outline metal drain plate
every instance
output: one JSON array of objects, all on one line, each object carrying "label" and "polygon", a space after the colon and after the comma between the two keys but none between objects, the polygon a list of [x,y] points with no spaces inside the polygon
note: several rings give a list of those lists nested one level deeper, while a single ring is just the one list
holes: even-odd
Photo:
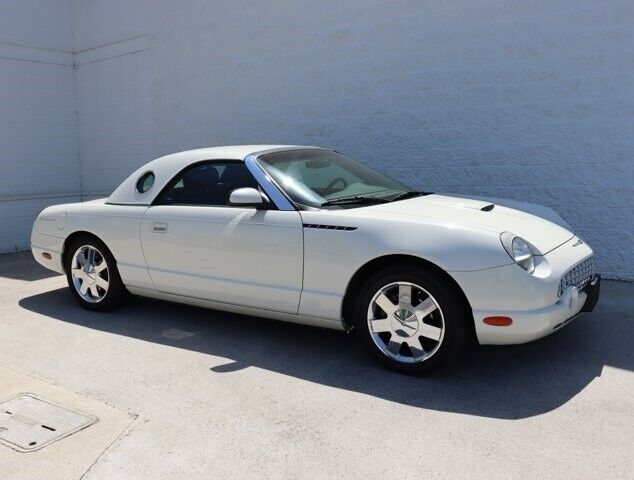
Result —
[{"label": "metal drain plate", "polygon": [[39,398],[32,394],[22,394],[0,403],[0,442],[18,451],[25,452],[37,450],[87,427],[98,421],[97,417],[67,409]]}]

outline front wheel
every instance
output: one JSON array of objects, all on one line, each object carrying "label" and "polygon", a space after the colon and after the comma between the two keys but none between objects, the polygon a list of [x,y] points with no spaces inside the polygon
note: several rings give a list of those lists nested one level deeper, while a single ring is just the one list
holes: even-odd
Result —
[{"label": "front wheel", "polygon": [[435,274],[419,268],[403,267],[396,267],[378,273],[371,277],[362,288],[357,304],[356,313],[356,326],[365,344],[380,361],[389,367],[403,372],[418,373],[433,369],[455,357],[464,346],[467,330],[466,325],[467,317],[460,297],[449,282]]},{"label": "front wheel", "polygon": [[91,236],[83,236],[73,241],[69,246],[65,261],[65,269],[69,286],[74,296],[80,305],[88,310],[103,311],[113,309],[123,302],[127,291],[121,280],[114,257],[103,242]]}]

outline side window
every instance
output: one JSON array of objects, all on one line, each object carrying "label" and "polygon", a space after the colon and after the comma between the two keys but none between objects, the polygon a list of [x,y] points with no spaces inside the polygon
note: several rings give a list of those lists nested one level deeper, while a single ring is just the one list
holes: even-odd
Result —
[{"label": "side window", "polygon": [[249,187],[258,188],[257,182],[242,162],[214,162],[195,165],[176,176],[161,193],[155,203],[159,205],[193,205],[228,206],[231,192],[238,188]]}]

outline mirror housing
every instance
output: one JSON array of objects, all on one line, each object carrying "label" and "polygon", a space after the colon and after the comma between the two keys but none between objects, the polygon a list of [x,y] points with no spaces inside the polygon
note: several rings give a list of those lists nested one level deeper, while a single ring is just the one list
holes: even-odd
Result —
[{"label": "mirror housing", "polygon": [[244,206],[261,207],[265,201],[262,195],[258,190],[254,188],[247,187],[245,188],[239,188],[231,192],[229,200],[230,205],[239,206]]}]

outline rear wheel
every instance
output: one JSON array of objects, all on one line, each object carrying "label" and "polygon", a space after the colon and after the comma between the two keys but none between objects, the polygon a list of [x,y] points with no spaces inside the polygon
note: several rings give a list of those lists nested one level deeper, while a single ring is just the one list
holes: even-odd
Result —
[{"label": "rear wheel", "polygon": [[460,296],[446,280],[417,267],[394,267],[377,273],[370,278],[362,288],[356,307],[356,326],[366,346],[381,362],[389,367],[403,372],[418,373],[433,369],[455,357],[463,348],[467,333],[466,323],[467,317]]},{"label": "rear wheel", "polygon": [[65,269],[69,286],[74,296],[80,305],[88,310],[103,311],[113,309],[122,303],[127,292],[121,280],[114,258],[104,243],[92,236],[82,236],[72,241],[68,248],[65,258]]}]

